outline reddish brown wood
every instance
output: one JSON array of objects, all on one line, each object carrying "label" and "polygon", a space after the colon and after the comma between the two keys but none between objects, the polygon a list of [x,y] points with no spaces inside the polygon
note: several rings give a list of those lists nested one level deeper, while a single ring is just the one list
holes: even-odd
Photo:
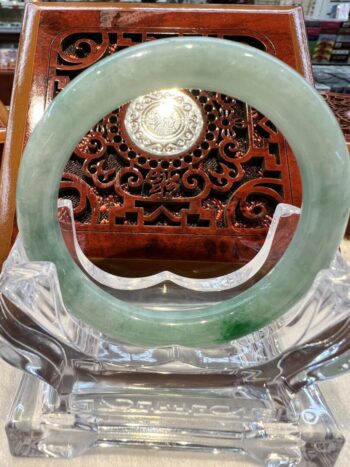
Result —
[{"label": "reddish brown wood", "polygon": [[334,113],[343,132],[349,148],[350,150],[350,94],[346,94],[331,92],[321,92],[322,95]]},{"label": "reddish brown wood", "polygon": [[[166,168],[158,157],[146,154],[131,145],[123,132],[118,110],[107,117],[88,133],[71,158],[62,181],[62,195],[73,199],[79,240],[85,252],[92,258],[161,258],[182,260],[219,261],[240,264],[250,260],[262,245],[276,204],[281,201],[301,205],[301,185],[294,157],[281,135],[269,120],[239,101],[203,91],[187,90],[200,104],[207,115],[208,127],[198,147],[172,160]],[[16,78],[16,87],[0,185],[1,199],[7,199],[0,209],[0,235],[6,240],[2,244],[2,259],[8,252],[13,224],[15,179],[23,146],[33,128],[54,96],[75,76],[102,57],[138,43],[163,37],[183,35],[206,35],[244,42],[273,54],[295,68],[312,83],[312,78],[301,9],[285,7],[190,6],[119,4],[56,4],[28,4]],[[139,185],[136,190],[131,183],[131,177],[137,178]]]},{"label": "reddish brown wood", "polygon": [[8,123],[8,111],[6,107],[0,99],[0,126],[6,128]]},{"label": "reddish brown wood", "polygon": [[[324,98],[333,111],[343,132],[350,152],[350,94],[345,94],[330,92],[324,92],[322,94]],[[350,218],[345,232],[346,237],[350,237]]]}]

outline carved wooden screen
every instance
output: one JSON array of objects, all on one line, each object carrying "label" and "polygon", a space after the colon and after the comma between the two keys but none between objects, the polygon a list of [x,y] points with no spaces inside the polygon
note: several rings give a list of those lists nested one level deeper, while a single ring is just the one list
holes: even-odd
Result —
[{"label": "carved wooden screen", "polygon": [[[200,110],[204,123],[199,137],[187,151],[165,156],[146,151],[132,140],[125,126],[126,105],[106,116],[91,129],[79,144],[67,165],[61,184],[61,196],[73,200],[79,241],[84,251],[92,258],[154,258],[206,260],[240,263],[248,261],[256,254],[263,242],[277,203],[282,202],[301,205],[300,181],[294,157],[280,132],[267,117],[231,96],[225,96],[204,90],[181,90]],[[180,7],[125,5],[74,6],[69,8],[42,5],[28,8],[27,17],[40,13],[34,60],[38,67],[34,71],[27,135],[55,95],[82,71],[105,56],[142,42],[170,37],[189,35],[217,37],[249,44],[284,60],[311,81],[300,8],[282,8],[272,11],[268,8],[212,7]],[[32,25],[27,27],[26,35],[33,33]]]},{"label": "carved wooden screen", "polygon": [[350,94],[344,94],[332,92],[323,92],[322,94],[324,98],[333,111],[344,134],[346,140],[349,148],[350,138]]}]

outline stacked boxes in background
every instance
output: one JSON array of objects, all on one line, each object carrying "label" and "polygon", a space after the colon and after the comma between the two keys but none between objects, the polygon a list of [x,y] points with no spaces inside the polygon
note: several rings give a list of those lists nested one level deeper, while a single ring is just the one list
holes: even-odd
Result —
[{"label": "stacked boxes in background", "polygon": [[313,64],[323,63],[328,64],[350,63],[350,21],[324,20],[307,20],[306,23],[310,52],[311,57]]},{"label": "stacked boxes in background", "polygon": [[17,48],[13,47],[1,47],[0,45],[0,69],[14,69],[15,67],[17,56]]}]

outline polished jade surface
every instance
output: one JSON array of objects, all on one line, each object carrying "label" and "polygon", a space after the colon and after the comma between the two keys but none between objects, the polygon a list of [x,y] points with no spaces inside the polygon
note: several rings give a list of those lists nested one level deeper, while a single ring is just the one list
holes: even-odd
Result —
[{"label": "polished jade surface", "polygon": [[[297,73],[275,58],[248,46],[219,39],[190,37],[159,40],[130,48],[102,60],[78,76],[58,95],[36,127],[27,145],[21,165],[17,188],[17,213],[20,232],[29,258],[34,261],[52,261],[56,266],[64,302],[72,314],[109,336],[123,342],[150,346],[173,344],[192,346],[205,346],[223,343],[257,330],[288,311],[309,289],[317,273],[329,265],[341,240],[349,212],[350,198],[350,170],[349,157],[342,133],[331,111],[310,85]],[[57,198],[60,179],[68,158],[87,131],[102,117],[121,105],[139,96],[161,89],[194,88],[221,92],[247,102],[269,117],[285,136],[295,153],[302,174],[303,192],[302,214],[297,231],[287,251],[270,273],[253,286],[234,298],[223,302],[214,307],[197,310],[159,312],[139,308],[116,299],[104,291],[82,272],[70,256],[62,238],[57,219]]]}]

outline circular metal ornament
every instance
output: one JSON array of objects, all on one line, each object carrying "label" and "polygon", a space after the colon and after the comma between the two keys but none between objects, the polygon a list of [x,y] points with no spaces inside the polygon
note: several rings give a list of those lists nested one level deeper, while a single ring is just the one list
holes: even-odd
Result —
[{"label": "circular metal ornament", "polygon": [[141,150],[157,156],[177,155],[189,150],[198,140],[203,129],[204,123],[202,112],[198,105],[190,96],[183,92],[175,89],[162,90],[138,97],[129,104],[125,116],[124,123],[126,131],[131,141]]},{"label": "circular metal ornament", "polygon": [[[78,318],[113,339],[133,344],[151,346],[174,344],[195,347],[222,344],[261,328],[279,317],[297,303],[310,288],[318,272],[329,265],[337,250],[348,220],[350,200],[350,161],[344,137],[332,112],[315,90],[295,71],[277,59],[251,47],[221,39],[192,37],[164,39],[132,47],[102,60],[85,71],[74,80],[56,97],[30,137],[22,159],[17,186],[17,218],[25,250],[31,261],[50,261],[56,265],[63,301],[68,310]],[[200,89],[232,95],[256,108],[270,119],[283,133],[296,155],[302,178],[303,190],[303,207],[297,230],[287,250],[272,271],[251,287],[233,298],[204,309],[160,312],[137,307],[117,299],[103,290],[81,271],[70,255],[64,242],[57,219],[57,200],[61,176],[70,155],[86,133],[95,123],[118,107],[140,96],[162,89],[173,88]]]}]

